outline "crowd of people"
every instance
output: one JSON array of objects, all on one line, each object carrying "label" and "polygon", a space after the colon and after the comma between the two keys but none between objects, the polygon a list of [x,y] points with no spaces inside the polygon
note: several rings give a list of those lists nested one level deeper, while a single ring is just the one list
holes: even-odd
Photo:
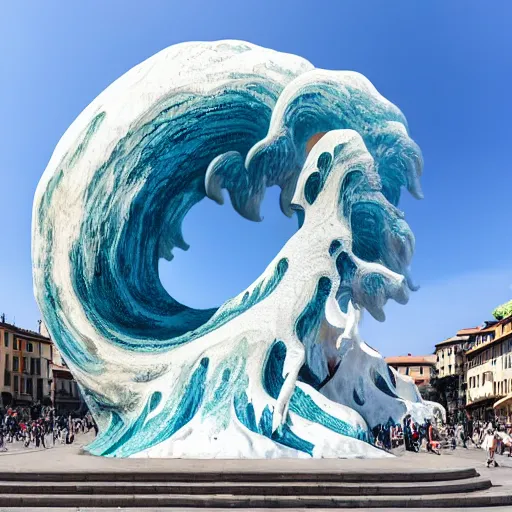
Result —
[{"label": "crowd of people", "polygon": [[412,419],[411,415],[407,415],[401,424],[394,424],[390,422],[386,425],[378,425],[373,430],[374,442],[379,447],[388,450],[392,450],[403,445],[407,451],[419,452],[423,445],[428,452],[440,453],[441,444],[439,431],[436,425],[429,420],[425,420],[422,424],[415,423]]},{"label": "crowd of people", "polygon": [[[498,421],[486,422],[467,420],[457,424],[447,424],[426,420],[420,424],[414,421],[408,414],[399,425],[389,422],[385,425],[378,425],[372,430],[374,444],[380,448],[391,451],[402,446],[408,451],[415,452],[422,450],[440,455],[442,449],[472,448],[481,448],[487,452],[487,466],[497,466],[495,454],[512,456],[512,425],[501,425]],[[26,447],[47,448],[56,444],[73,444],[75,436],[93,430],[97,436],[98,428],[91,414],[56,413],[55,409],[42,407],[38,409],[29,409],[11,408],[4,411],[0,410],[0,451],[7,451],[10,444],[22,443]]]},{"label": "crowd of people", "polygon": [[42,408],[35,410],[17,408],[17,409],[10,408],[5,411],[0,411],[0,451],[6,452],[9,446],[21,443],[26,447],[47,448],[59,443],[66,444],[73,444],[76,435],[94,430],[96,436],[98,432],[98,428],[91,414],[87,413],[82,415],[69,413],[57,413],[53,408]]},{"label": "crowd of people", "polygon": [[487,452],[487,466],[496,466],[498,465],[495,459],[495,454],[504,455],[508,451],[508,457],[512,457],[512,426],[500,424],[498,421],[493,422],[478,422],[475,426],[471,439],[474,445],[483,449]]},{"label": "crowd of people", "polygon": [[380,448],[391,451],[402,446],[408,451],[417,452],[421,450],[440,455],[442,449],[455,449],[459,447],[466,448],[471,447],[484,449],[487,453],[487,466],[496,466],[495,454],[512,456],[512,426],[500,424],[499,421],[487,422],[474,421],[470,419],[456,424],[444,424],[426,420],[421,424],[413,421],[411,416],[407,415],[401,424],[394,424],[390,422],[386,425],[378,425],[373,430],[374,444]]}]

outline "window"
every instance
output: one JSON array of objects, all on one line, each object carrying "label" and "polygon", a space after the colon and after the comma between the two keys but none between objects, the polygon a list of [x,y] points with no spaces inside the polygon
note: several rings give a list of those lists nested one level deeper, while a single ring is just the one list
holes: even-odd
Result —
[{"label": "window", "polygon": [[424,368],[422,365],[420,368],[420,375],[423,375],[424,373]]},{"label": "window", "polygon": [[9,387],[10,387],[11,383],[11,374],[9,371],[5,371],[4,374],[4,386]]},{"label": "window", "polygon": [[5,370],[8,371],[10,369],[9,364],[10,360],[9,362],[9,354],[5,354]]},{"label": "window", "polygon": [[18,372],[19,370],[19,357],[15,357],[17,356],[13,357],[13,370],[14,372]]},{"label": "window", "polygon": [[20,393],[23,394],[25,393],[25,380],[22,376],[20,379]]},{"label": "window", "polygon": [[450,363],[448,366],[448,373],[451,374],[452,372],[452,366]]},{"label": "window", "polygon": [[410,369],[409,367],[406,367],[405,371],[405,375],[409,375]]},{"label": "window", "polygon": [[33,351],[33,344],[30,342],[26,342],[26,351],[30,353],[34,352]]},{"label": "window", "polygon": [[13,350],[19,350],[19,349],[18,345],[19,341],[17,338],[13,337]]},{"label": "window", "polygon": [[30,395],[34,394],[33,393],[33,382],[32,378],[27,378],[26,381],[26,393]]},{"label": "window", "polygon": [[5,347],[9,347],[9,332],[5,331],[4,332],[4,343]]},{"label": "window", "polygon": [[34,362],[34,370],[33,374],[36,375],[41,375],[41,363],[40,359],[33,359],[32,362]]},{"label": "window", "polygon": [[30,367],[29,369],[28,359],[27,357],[23,357],[22,360],[22,369],[23,373],[29,373]]},{"label": "window", "polygon": [[16,394],[19,390],[19,378],[16,374],[14,377],[14,391]]}]

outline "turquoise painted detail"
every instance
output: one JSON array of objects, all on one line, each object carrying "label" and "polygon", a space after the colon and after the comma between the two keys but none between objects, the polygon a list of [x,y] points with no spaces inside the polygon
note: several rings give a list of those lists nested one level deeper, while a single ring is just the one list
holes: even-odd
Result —
[{"label": "turquoise painted detail", "polygon": [[329,248],[329,253],[331,256],[335,254],[341,246],[341,242],[338,240],[333,240]]},{"label": "turquoise painted detail", "polygon": [[313,454],[314,445],[296,435],[288,423],[284,425],[277,431],[272,434],[272,418],[273,414],[267,405],[263,412],[260,421],[257,423],[253,405],[248,401],[247,394],[244,392],[239,395],[235,396],[235,412],[239,421],[252,432],[262,435],[278,443],[288,447],[308,454],[312,456]]},{"label": "turquoise painted detail", "polygon": [[309,204],[313,204],[317,197],[320,191],[322,185],[321,182],[321,176],[319,172],[313,172],[308,178],[306,182],[305,189],[305,196],[306,200]]},{"label": "turquoise painted detail", "polygon": [[[127,457],[133,454],[150,448],[168,439],[178,430],[192,419],[201,405],[204,393],[204,386],[209,362],[207,358],[203,358],[193,374],[177,406],[173,408],[173,400],[169,401],[156,416],[147,419],[149,415],[161,401],[161,393],[155,392],[151,397],[143,411],[135,421],[121,429],[117,415],[113,417],[110,429],[101,436],[109,440],[111,445],[99,453],[100,442],[87,447],[91,454],[115,457]],[[115,433],[118,440],[112,442]]]},{"label": "turquoise painted detail", "polygon": [[282,374],[284,362],[286,354],[286,345],[281,341],[275,341],[267,356],[263,371],[263,385],[265,390],[272,398],[277,399],[280,391],[284,382],[284,378]]},{"label": "turquoise painted detail", "polygon": [[317,286],[315,295],[310,303],[306,307],[297,320],[296,331],[298,339],[305,344],[307,343],[308,337],[315,336],[320,324],[327,299],[330,293],[332,284],[330,279],[324,276],[319,279]]}]

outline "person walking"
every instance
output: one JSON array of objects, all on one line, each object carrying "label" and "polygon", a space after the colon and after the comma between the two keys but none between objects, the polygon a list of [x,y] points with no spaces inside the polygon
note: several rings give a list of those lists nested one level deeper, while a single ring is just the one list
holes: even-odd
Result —
[{"label": "person walking", "polygon": [[403,434],[404,438],[405,448],[408,451],[413,451],[412,444],[412,438],[411,419],[411,415],[406,415],[403,421]]},{"label": "person walking", "polygon": [[488,428],[485,436],[482,443],[482,447],[487,453],[487,460],[486,464],[488,468],[492,466],[497,467],[498,465],[494,457],[496,448],[496,439],[493,430],[490,428]]},{"label": "person walking", "polygon": [[67,423],[67,427],[66,444],[72,444],[74,441],[74,426],[71,414],[69,414]]},{"label": "person walking", "polygon": [[7,431],[2,417],[2,421],[0,423],[0,451],[3,452],[7,451],[7,448],[5,444],[5,438]]},{"label": "person walking", "polygon": [[435,430],[430,420],[427,420],[427,450],[432,453],[439,455],[441,454],[440,449],[440,443],[438,440],[438,435]]}]

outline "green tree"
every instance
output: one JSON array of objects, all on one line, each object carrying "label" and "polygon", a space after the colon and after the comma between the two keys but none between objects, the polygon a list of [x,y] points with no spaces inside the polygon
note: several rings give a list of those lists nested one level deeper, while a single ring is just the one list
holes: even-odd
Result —
[{"label": "green tree", "polygon": [[510,301],[497,307],[492,313],[494,317],[498,320],[503,320],[501,319],[506,318],[511,315],[512,315],[512,300],[510,300]]}]

